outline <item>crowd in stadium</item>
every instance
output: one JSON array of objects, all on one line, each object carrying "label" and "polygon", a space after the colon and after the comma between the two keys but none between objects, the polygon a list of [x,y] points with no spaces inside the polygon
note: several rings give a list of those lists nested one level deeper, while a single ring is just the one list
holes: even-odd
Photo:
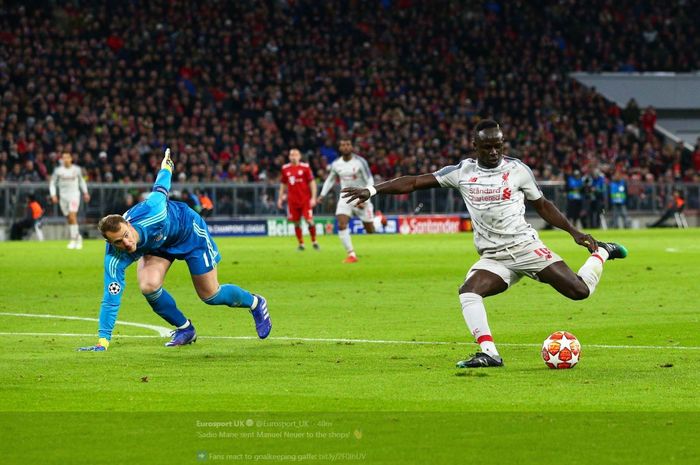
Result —
[{"label": "crowd in stadium", "polygon": [[337,153],[338,137],[352,135],[357,151],[367,158],[376,179],[429,172],[468,156],[471,130],[479,118],[492,117],[502,122],[512,153],[531,166],[540,180],[560,180],[576,170],[613,177],[617,172],[638,180],[700,181],[700,147],[693,152],[664,144],[654,129],[655,109],[638,107],[633,103],[622,109],[567,77],[568,71],[700,70],[700,38],[691,8],[660,3],[657,7],[629,0],[487,2],[467,8],[462,1],[419,2],[414,0],[352,1],[273,0],[228,2],[175,0],[167,2],[77,2],[51,8],[37,8],[37,2],[8,2],[0,15],[0,181],[46,181],[64,151],[72,152],[91,182],[153,181],[164,144],[173,148],[177,181],[277,181],[289,147],[299,147],[319,178]]}]

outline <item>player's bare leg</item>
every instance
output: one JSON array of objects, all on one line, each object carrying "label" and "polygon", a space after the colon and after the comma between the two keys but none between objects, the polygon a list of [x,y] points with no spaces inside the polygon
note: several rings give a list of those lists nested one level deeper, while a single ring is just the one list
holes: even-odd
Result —
[{"label": "player's bare leg", "polygon": [[262,339],[266,338],[270,333],[272,326],[267,306],[267,302],[265,298],[259,295],[253,294],[233,284],[227,284],[221,285],[218,280],[218,276],[217,267],[208,272],[200,275],[192,275],[191,278],[198,296],[204,302],[209,305],[226,305],[230,307],[235,307],[248,308],[254,319],[258,336]]},{"label": "player's bare leg", "polygon": [[163,287],[165,277],[171,265],[171,261],[165,258],[151,255],[144,255],[137,263],[137,277],[140,290],[154,311],[162,318],[177,329],[173,332],[172,339],[165,346],[172,347],[190,344],[196,341],[197,336],[194,327],[184,314],[178,309],[174,299]]},{"label": "player's bare leg", "polygon": [[357,262],[357,257],[354,251],[350,235],[350,231],[348,227],[349,223],[350,217],[346,215],[339,214],[337,215],[338,225],[339,230],[338,235],[347,253],[347,256],[343,263],[353,263]]},{"label": "player's bare leg", "polygon": [[[538,279],[542,282],[549,284],[561,294],[570,299],[575,300],[581,300],[589,297],[591,291],[580,275],[577,275],[563,260],[550,265],[541,271],[537,273]],[[598,262],[601,271],[602,273],[602,263]]]},{"label": "player's bare leg", "polygon": [[495,345],[488,324],[483,298],[501,293],[508,289],[506,282],[498,275],[489,271],[477,269],[470,274],[465,282],[459,289],[459,296],[465,321],[470,331],[480,346],[481,350],[470,358],[457,363],[457,367],[462,368],[495,367],[504,365]]},{"label": "player's bare leg", "polygon": [[371,234],[375,233],[375,229],[374,224],[373,222],[363,222],[364,227],[367,234]]},{"label": "player's bare leg", "polygon": [[77,218],[77,212],[68,212],[67,218],[69,233],[70,243],[69,241],[68,248],[71,249],[82,249],[82,236],[80,235],[78,223]]},{"label": "player's bare leg", "polygon": [[574,300],[582,300],[593,294],[602,275],[603,267],[607,260],[626,258],[628,252],[623,245],[612,243],[597,242],[598,247],[589,257],[576,274],[562,261],[553,264],[536,274],[541,282],[548,283],[564,296]]}]

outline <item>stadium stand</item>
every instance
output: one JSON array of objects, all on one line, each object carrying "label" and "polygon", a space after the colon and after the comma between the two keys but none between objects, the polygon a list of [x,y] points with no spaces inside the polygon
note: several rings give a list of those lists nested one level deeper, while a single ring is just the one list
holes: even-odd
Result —
[{"label": "stadium stand", "polygon": [[597,0],[586,2],[538,1],[486,2],[482,5],[457,1],[422,2],[409,0],[357,1],[170,1],[78,1],[61,6],[54,2],[5,2],[0,17],[0,181],[46,180],[63,150],[72,151],[92,181],[112,182],[151,181],[163,144],[173,147],[179,181],[276,181],[289,146],[300,147],[319,177],[335,155],[338,136],[351,133],[377,179],[427,172],[463,158],[469,149],[469,131],[480,117],[494,117],[503,123],[512,152],[529,164],[541,180],[560,180],[577,169],[584,174],[623,172],[633,180],[699,181],[698,154],[665,144],[653,128],[651,109],[622,109],[567,77],[568,71],[700,70],[700,37],[697,33],[697,1],[668,3]]}]

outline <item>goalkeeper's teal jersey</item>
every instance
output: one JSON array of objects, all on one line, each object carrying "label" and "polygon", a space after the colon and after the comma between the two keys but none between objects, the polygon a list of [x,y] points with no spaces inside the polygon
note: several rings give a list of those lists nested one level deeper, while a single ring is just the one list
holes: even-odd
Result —
[{"label": "goalkeeper's teal jersey", "polygon": [[104,264],[104,289],[99,318],[99,337],[110,339],[116,320],[125,286],[125,269],[132,263],[147,254],[159,256],[172,260],[179,259],[186,260],[192,275],[203,274],[212,270],[221,259],[215,243],[210,238],[206,224],[202,218],[185,203],[167,200],[171,184],[171,172],[161,168],[148,199],[135,205],[122,216],[138,231],[139,239],[136,251],[131,253],[117,249],[111,243],[106,245]]}]

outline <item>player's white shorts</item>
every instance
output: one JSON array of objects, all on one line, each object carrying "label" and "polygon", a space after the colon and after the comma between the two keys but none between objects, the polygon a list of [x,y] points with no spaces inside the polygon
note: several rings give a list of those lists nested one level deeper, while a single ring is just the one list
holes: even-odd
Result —
[{"label": "player's white shorts", "polygon": [[[349,204],[345,198],[340,197],[338,201],[335,215],[345,215],[350,217],[355,216],[363,222],[365,223],[372,222],[374,218],[374,210],[371,201],[367,201],[362,208],[355,207]],[[356,201],[353,201],[354,204]]]},{"label": "player's white shorts", "polygon": [[475,270],[485,270],[500,276],[509,287],[513,285],[523,276],[527,276],[533,279],[538,280],[536,274],[552,264],[561,261],[561,257],[547,248],[545,244],[538,240],[524,242],[515,246],[498,251],[484,253],[479,260],[470,269],[465,279],[468,279]]},{"label": "player's white shorts", "polygon": [[80,195],[76,196],[59,196],[59,204],[63,215],[66,216],[70,213],[78,212],[80,205]]}]

